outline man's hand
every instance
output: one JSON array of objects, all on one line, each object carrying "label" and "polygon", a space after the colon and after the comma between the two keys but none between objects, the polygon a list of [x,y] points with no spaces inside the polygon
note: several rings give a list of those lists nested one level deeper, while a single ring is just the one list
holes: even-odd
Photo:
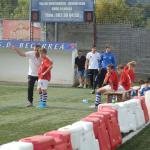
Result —
[{"label": "man's hand", "polygon": [[11,47],[11,51],[12,50],[16,52],[17,51],[15,46],[13,44]]},{"label": "man's hand", "polygon": [[17,49],[13,44],[11,47],[11,51],[12,50],[18,54],[19,56],[26,57],[26,56],[25,52],[21,51],[18,47]]}]

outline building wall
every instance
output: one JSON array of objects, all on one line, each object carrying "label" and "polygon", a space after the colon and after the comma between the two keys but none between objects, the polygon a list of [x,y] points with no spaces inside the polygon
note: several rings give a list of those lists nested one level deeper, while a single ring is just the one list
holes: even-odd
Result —
[{"label": "building wall", "polygon": [[[8,49],[0,49],[0,81],[20,82],[26,82],[27,80],[28,65],[28,61],[27,58],[23,58],[17,55],[12,51]],[[74,62],[75,52],[71,53],[71,52],[50,51],[52,52],[49,52],[49,55],[52,59],[54,63],[54,65],[52,71],[52,79],[50,83],[52,84],[59,85],[73,85],[74,79]]]}]

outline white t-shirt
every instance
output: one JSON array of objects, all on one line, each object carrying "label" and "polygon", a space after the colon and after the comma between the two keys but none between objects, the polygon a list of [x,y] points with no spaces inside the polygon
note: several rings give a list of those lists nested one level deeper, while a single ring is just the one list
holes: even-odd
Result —
[{"label": "white t-shirt", "polygon": [[87,54],[86,59],[90,60],[89,61],[89,64],[88,69],[98,69],[99,67],[100,54],[98,52],[92,53],[94,52],[90,52],[88,53]]},{"label": "white t-shirt", "polygon": [[34,51],[30,51],[25,53],[26,57],[29,59],[29,66],[28,75],[34,76],[38,76],[38,69],[40,65],[41,61],[40,57],[38,58],[36,58],[35,53]]}]

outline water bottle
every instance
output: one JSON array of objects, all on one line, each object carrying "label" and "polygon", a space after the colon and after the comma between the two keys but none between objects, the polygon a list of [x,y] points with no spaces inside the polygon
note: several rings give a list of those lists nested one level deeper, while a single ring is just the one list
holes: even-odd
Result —
[{"label": "water bottle", "polygon": [[82,102],[86,104],[88,103],[88,100],[87,99],[83,99]]},{"label": "water bottle", "polygon": [[114,96],[112,96],[112,103],[115,103],[116,101],[116,97]]},{"label": "water bottle", "polygon": [[115,96],[115,102],[118,102],[118,98],[119,97]]}]

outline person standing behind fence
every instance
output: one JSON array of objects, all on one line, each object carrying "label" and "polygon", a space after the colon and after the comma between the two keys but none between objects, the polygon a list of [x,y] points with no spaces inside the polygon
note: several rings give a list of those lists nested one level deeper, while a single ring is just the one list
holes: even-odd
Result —
[{"label": "person standing behind fence", "polygon": [[85,67],[86,72],[88,69],[88,73],[90,80],[92,88],[93,89],[91,93],[94,94],[95,92],[95,88],[94,88],[96,83],[95,80],[96,77],[98,73],[99,67],[100,54],[96,51],[96,47],[93,47],[91,50],[91,52],[87,53]]},{"label": "person standing behind fence", "polygon": [[[109,64],[110,66],[110,64],[114,66],[114,70],[116,67],[116,60],[115,56],[112,52],[112,47],[108,45],[107,45],[104,52],[100,54],[102,55],[100,55],[99,68],[100,68],[99,73],[97,78],[97,82],[95,83],[97,83],[99,88],[102,87],[105,77],[105,76],[107,72],[107,68]],[[96,84],[95,86],[97,86]]]},{"label": "person standing behind fence", "polygon": [[26,52],[22,51],[19,49],[13,46],[12,45],[12,50],[14,50],[19,56],[28,58],[29,62],[28,78],[28,98],[27,96],[28,102],[27,107],[32,107],[33,105],[33,92],[35,83],[38,79],[38,69],[40,65],[41,61],[39,51],[41,48],[41,46],[39,45],[37,45],[35,46],[33,51],[30,51]]},{"label": "person standing behind fence", "polygon": [[84,55],[83,56],[81,51],[78,51],[78,55],[75,59],[75,68],[77,68],[78,75],[79,85],[78,87],[81,88],[84,86],[85,87],[87,86],[83,84],[87,84],[84,82],[85,68],[85,64],[86,58]]}]

